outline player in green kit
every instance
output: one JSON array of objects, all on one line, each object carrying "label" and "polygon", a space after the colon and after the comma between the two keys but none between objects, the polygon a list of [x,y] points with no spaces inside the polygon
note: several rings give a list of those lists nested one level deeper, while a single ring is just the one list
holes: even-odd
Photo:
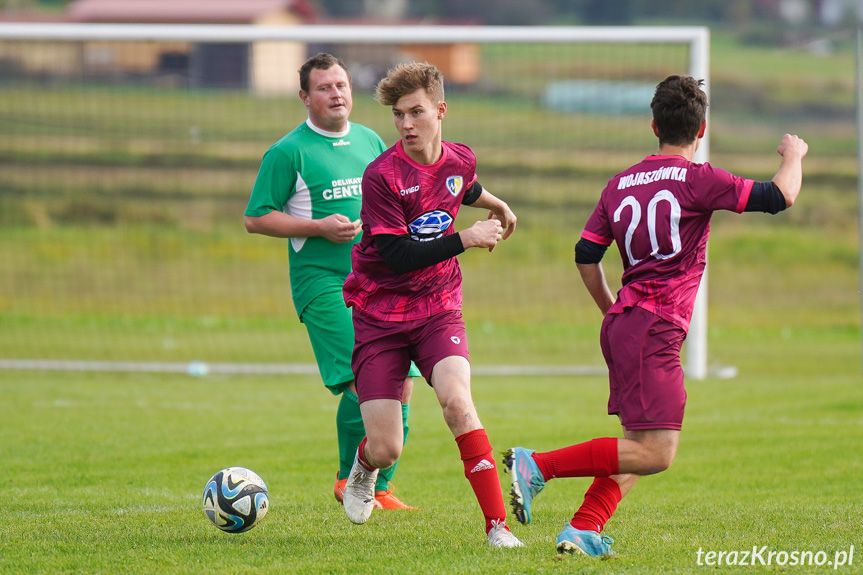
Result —
[{"label": "player in green kit", "polygon": [[[288,239],[290,278],[293,301],[300,320],[306,326],[322,379],[332,394],[341,396],[336,418],[340,464],[334,491],[339,503],[359,444],[365,435],[351,365],[354,337],[351,313],[342,296],[342,286],[351,269],[351,247],[360,239],[361,225],[359,218],[362,199],[360,185],[364,170],[386,147],[378,135],[364,126],[348,122],[352,107],[351,78],[344,63],[333,55],[321,53],[307,60],[300,69],[300,97],[308,110],[308,120],[275,143],[265,154],[244,217],[247,232]],[[395,471],[394,466],[382,471],[376,484],[375,507],[386,509],[412,509],[393,496],[390,481]],[[402,399],[402,424],[407,438],[409,402],[417,369],[412,365]]]}]

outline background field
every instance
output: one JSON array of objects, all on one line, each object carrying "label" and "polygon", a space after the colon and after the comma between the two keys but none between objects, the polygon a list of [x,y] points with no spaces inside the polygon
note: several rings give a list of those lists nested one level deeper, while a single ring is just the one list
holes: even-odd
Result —
[{"label": "background field", "polygon": [[[535,525],[512,527],[528,548],[503,552],[485,547],[479,515],[431,391],[419,385],[412,408],[411,434],[397,478],[399,496],[424,510],[415,514],[376,514],[366,527],[351,526],[331,497],[335,403],[315,377],[65,372],[0,370],[0,451],[8,473],[14,511],[0,529],[0,571],[14,573],[197,573],[206,571],[340,573],[391,571],[421,573],[697,573],[696,550],[745,550],[761,544],[778,551],[860,551],[861,429],[863,422],[853,57],[847,42],[828,57],[792,49],[778,50],[739,45],[730,34],[712,34],[711,163],[746,176],[768,180],[779,166],[775,148],[783,132],[797,132],[811,144],[802,196],[794,209],[777,217],[716,215],[710,247],[709,352],[711,367],[734,366],[738,377],[689,383],[689,406],[680,452],[672,469],[637,486],[607,528],[623,558],[613,562],[554,561],[553,541],[587,487],[587,480],[554,481],[537,501]],[[3,78],[0,87],[0,359],[79,359],[310,364],[314,359],[289,298],[285,244],[243,232],[241,217],[262,151],[306,115],[294,97],[262,99],[231,91],[186,92],[139,85],[55,86]],[[566,75],[652,81],[683,66],[679,52],[639,53],[532,53],[521,45],[484,52],[489,77],[481,92],[451,90],[445,137],[474,145],[483,183],[511,203],[520,218],[518,233],[493,254],[464,254],[466,317],[477,371],[505,364],[545,366],[602,365],[597,343],[599,316],[572,266],[572,247],[607,177],[654,150],[646,113],[609,118],[554,114],[537,106],[543,75],[536,57],[562,62]],[[605,412],[605,377],[479,377],[474,379],[474,398],[497,451],[518,443],[541,451],[619,431]],[[270,485],[273,509],[259,529],[229,537],[209,526],[199,508],[199,495],[211,473],[230,465],[248,465]],[[353,118],[373,127],[391,144],[395,136],[387,112],[357,92]],[[830,568],[750,568],[754,572],[806,573]],[[617,253],[609,253],[605,267],[613,283],[620,272]]]}]

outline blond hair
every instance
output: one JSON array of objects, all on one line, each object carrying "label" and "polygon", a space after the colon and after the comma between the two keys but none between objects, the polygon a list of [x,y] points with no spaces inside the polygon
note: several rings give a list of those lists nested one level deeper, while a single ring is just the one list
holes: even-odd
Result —
[{"label": "blond hair", "polygon": [[444,79],[442,73],[434,66],[428,63],[411,62],[401,64],[389,70],[387,76],[377,84],[375,96],[376,100],[384,105],[393,106],[399,99],[420,89],[424,90],[432,102],[436,104],[444,101]]}]

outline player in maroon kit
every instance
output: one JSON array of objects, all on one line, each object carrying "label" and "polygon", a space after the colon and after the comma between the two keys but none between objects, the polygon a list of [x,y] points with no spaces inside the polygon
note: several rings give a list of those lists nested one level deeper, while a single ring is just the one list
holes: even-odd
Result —
[{"label": "player in maroon kit", "polygon": [[[776,213],[794,204],[802,185],[802,160],[809,146],[797,136],[785,134],[777,150],[782,162],[771,182],[755,182],[691,160],[704,134],[707,100],[699,81],[687,76],[670,76],[657,86],[651,105],[653,115],[652,128],[659,141],[658,153],[610,179],[575,248],[575,261],[588,291],[604,315],[600,343],[609,371],[610,393],[608,412],[620,418],[625,438],[602,438],[541,454],[518,446],[504,453],[504,465],[511,474],[513,511],[522,524],[531,521],[531,502],[549,479],[564,477],[595,477],[582,505],[557,538],[557,551],[599,556],[612,554],[610,538],[600,534],[621,500],[641,476],[658,473],[670,467],[677,450],[686,397],[679,353],[688,329],[698,286],[706,264],[706,249],[712,212],[717,210]],[[609,244],[616,242],[623,261],[622,287],[615,298],[606,281],[600,262]]]},{"label": "player in maroon kit", "polygon": [[[401,140],[370,164],[363,175],[362,240],[352,249],[352,272],[344,283],[345,302],[354,309],[355,345],[352,362],[367,437],[360,444],[344,493],[344,508],[352,523],[366,523],[373,509],[375,478],[379,469],[391,466],[403,450],[400,398],[411,359],[437,394],[446,422],[455,437],[467,477],[484,514],[488,543],[497,547],[516,547],[522,545],[505,524],[506,510],[490,444],[471,397],[469,353],[461,310],[461,272],[456,256],[471,247],[492,249],[516,229],[516,217],[506,204],[482,188],[475,175],[476,157],[467,146],[442,141],[442,121],[447,111],[442,74],[433,65],[412,63],[395,67],[377,86],[376,97],[382,104],[390,106]],[[453,225],[461,204],[489,210],[488,217],[457,233]]]}]

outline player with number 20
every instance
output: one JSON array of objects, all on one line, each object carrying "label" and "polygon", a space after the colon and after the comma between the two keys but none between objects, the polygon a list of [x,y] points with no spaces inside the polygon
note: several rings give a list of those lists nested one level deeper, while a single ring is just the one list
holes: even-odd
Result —
[{"label": "player with number 20", "polygon": [[[707,98],[699,79],[674,75],[658,84],[651,104],[653,132],[659,140],[658,152],[610,179],[575,246],[575,261],[588,291],[604,316],[599,342],[609,370],[610,393],[607,413],[620,417],[624,438],[600,438],[541,454],[518,446],[505,452],[504,463],[511,475],[513,512],[522,523],[530,522],[532,500],[552,477],[594,477],[582,504],[557,539],[557,551],[597,556],[610,555],[612,541],[601,532],[622,499],[641,476],[658,473],[670,467],[677,450],[686,399],[680,351],[688,329],[699,284],[704,271],[711,216],[716,211],[777,213],[794,204],[802,185],[802,160],[809,146],[796,135],[784,135],[777,149],[782,161],[772,181],[756,182],[692,160],[706,129]],[[616,242],[623,261],[622,287],[615,298],[608,285],[600,262],[608,246]]]}]

